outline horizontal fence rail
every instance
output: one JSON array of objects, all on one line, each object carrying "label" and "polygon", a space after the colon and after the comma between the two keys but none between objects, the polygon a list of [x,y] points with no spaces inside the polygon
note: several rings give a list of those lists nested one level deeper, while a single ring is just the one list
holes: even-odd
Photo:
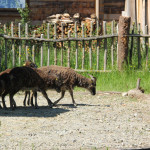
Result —
[{"label": "horizontal fence rail", "polygon": [[[61,27],[56,24],[45,24],[44,28],[42,26],[35,29],[30,27],[27,23],[23,26],[21,23],[17,24],[11,23],[9,27],[6,23],[1,29],[0,36],[0,44],[1,42],[0,51],[0,65],[1,71],[9,67],[10,68],[22,65],[25,60],[31,60],[40,66],[49,65],[58,65],[63,66],[70,67],[78,71],[86,71],[93,72],[110,71],[115,68],[117,68],[117,58],[118,48],[117,44],[118,36],[118,24],[114,21],[108,23],[107,24],[105,20],[101,25],[98,21],[95,24],[95,30],[94,28],[94,24],[92,21],[89,26],[86,24],[82,24],[80,25],[75,22],[72,30],[66,30],[66,26],[61,22]],[[136,30],[134,26],[133,26],[131,31],[132,33],[128,35],[123,35],[130,38],[129,45],[129,63],[131,66],[136,64],[138,67],[136,68],[140,68],[142,57],[146,59],[146,67],[148,67],[148,63],[149,53],[148,54],[149,46],[149,40],[150,36],[147,31],[145,34],[141,34],[140,30],[136,31],[139,33],[132,32]],[[132,58],[134,57],[136,63],[133,64]],[[42,28],[42,31],[39,33],[36,31]],[[61,28],[61,32],[58,33],[58,28]],[[144,50],[146,54],[140,54]],[[88,29],[90,31],[87,33]]]}]

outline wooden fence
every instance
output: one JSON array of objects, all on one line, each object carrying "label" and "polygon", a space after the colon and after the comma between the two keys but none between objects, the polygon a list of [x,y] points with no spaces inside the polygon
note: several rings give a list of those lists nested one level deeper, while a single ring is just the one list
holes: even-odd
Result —
[{"label": "wooden fence", "polygon": [[[14,26],[14,23],[11,23],[10,28],[4,24],[3,29],[3,33],[0,34],[0,40],[1,44],[0,51],[1,49],[0,58],[0,68],[4,69],[22,65],[22,61],[30,59],[34,62],[39,64],[40,66],[47,65],[58,65],[70,67],[78,71],[91,71],[96,72],[105,71],[109,71],[116,67],[117,69],[117,44],[118,30],[116,23],[113,21],[107,25],[105,20],[102,25],[97,22],[96,25],[96,30],[93,30],[93,22],[91,22],[90,30],[89,35],[85,34],[86,28],[86,24],[82,24],[80,29],[77,30],[78,26],[76,21],[74,27],[74,31],[69,30],[65,36],[64,32],[64,28],[62,23],[61,36],[58,37],[57,28],[57,24],[52,25],[48,23],[43,29],[45,32],[45,34],[41,34],[40,37],[37,37],[37,30],[33,30],[32,32],[29,32],[29,25],[25,24],[24,28],[20,23]],[[142,35],[140,31],[140,27],[138,27],[138,34],[134,34],[135,28],[131,29],[132,34],[124,36],[130,37],[129,50],[129,62],[132,66],[133,53],[134,45],[134,39],[138,40],[137,41],[137,52],[135,52],[137,56],[137,68],[140,68],[142,56],[141,53],[141,38],[144,39],[144,47],[142,50],[146,51],[144,56],[146,67],[148,67],[148,50],[149,44],[148,39],[150,35],[146,34],[147,35]],[[39,51],[38,55],[39,59],[36,60],[37,46],[39,47]],[[22,51],[24,51],[24,56],[22,59]]]}]

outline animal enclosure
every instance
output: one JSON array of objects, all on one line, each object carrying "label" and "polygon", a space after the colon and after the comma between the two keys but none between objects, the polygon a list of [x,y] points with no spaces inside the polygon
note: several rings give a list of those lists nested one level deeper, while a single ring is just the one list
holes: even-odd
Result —
[{"label": "animal enclosure", "polygon": [[[51,64],[70,67],[78,71],[109,71],[117,68],[118,64],[117,58],[118,50],[118,25],[115,21],[109,22],[103,21],[103,23],[99,23],[98,21],[95,23],[91,22],[90,25],[84,24],[77,24],[76,21],[72,27],[69,27],[62,23],[60,27],[56,23],[54,24],[46,23],[41,26],[32,26],[26,23],[25,25],[10,23],[12,24],[4,24],[4,26],[1,26],[0,43],[1,43],[0,48],[1,51],[0,56],[0,67],[2,71],[7,68],[11,68],[15,66],[19,66],[23,64],[25,60],[31,60],[40,66],[53,65]],[[130,67],[136,69],[149,67],[148,54],[149,45],[148,38],[150,37],[147,33],[144,36],[140,30],[140,23],[137,28],[132,24],[129,35],[123,35],[129,37],[128,50],[129,55],[128,60]],[[146,29],[148,28],[146,25]]]}]

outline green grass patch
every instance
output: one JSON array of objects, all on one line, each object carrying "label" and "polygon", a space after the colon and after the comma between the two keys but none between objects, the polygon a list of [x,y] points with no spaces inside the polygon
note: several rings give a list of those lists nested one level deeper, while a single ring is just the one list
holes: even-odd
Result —
[{"label": "green grass patch", "polygon": [[[140,78],[141,78],[141,86],[145,91],[146,93],[150,93],[150,85],[148,81],[150,81],[150,72],[148,71],[133,71],[129,70],[131,71],[124,71],[120,72],[118,71],[106,72],[96,73],[92,73],[93,76],[97,77],[97,90],[100,91],[117,91],[124,92],[129,90],[132,89],[136,88],[137,79]],[[80,73],[83,75],[87,77],[88,77],[88,73]]]}]

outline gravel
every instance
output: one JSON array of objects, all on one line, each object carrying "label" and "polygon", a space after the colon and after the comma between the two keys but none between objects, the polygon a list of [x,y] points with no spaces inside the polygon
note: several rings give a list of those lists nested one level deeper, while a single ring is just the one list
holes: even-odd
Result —
[{"label": "gravel", "polygon": [[[18,107],[15,111],[11,111],[11,109],[6,110],[0,109],[0,149],[19,150],[48,150],[52,149],[69,150],[80,150],[108,149],[112,150],[121,149],[125,149],[150,148],[150,100],[145,98],[138,100],[134,98],[122,97],[121,94],[112,94],[99,92],[94,96],[90,95],[89,91],[77,91],[73,93],[77,104],[79,105],[77,107],[73,107],[70,95],[67,92],[64,98],[57,107],[51,108],[47,107],[47,102],[39,92],[38,99],[39,109],[36,109],[30,106],[24,107],[23,106],[24,93],[20,93],[15,96],[16,103]],[[59,98],[60,95],[53,91],[49,91],[48,94],[50,98],[54,101]],[[6,96],[6,103],[9,107],[9,100]]]}]

